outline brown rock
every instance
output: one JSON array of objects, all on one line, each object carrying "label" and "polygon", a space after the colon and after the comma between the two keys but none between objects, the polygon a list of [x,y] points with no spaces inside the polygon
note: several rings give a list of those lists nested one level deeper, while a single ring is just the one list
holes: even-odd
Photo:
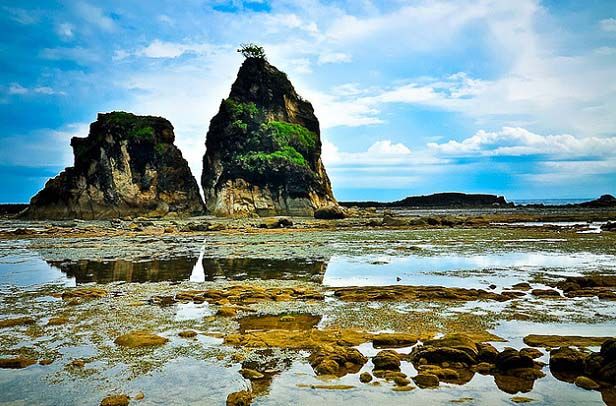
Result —
[{"label": "brown rock", "polygon": [[165,345],[168,341],[168,339],[151,333],[146,331],[134,331],[121,336],[117,337],[114,342],[118,345],[131,348],[155,346]]},{"label": "brown rock", "polygon": [[394,383],[398,386],[406,386],[410,384],[412,382],[407,378],[399,376],[398,376],[393,378]]},{"label": "brown rock", "polygon": [[561,293],[557,291],[552,289],[533,289],[531,292],[532,295],[539,297],[561,297]]},{"label": "brown rock", "polygon": [[413,380],[418,387],[423,388],[427,388],[438,387],[439,385],[439,379],[436,375],[430,374],[425,374],[421,373],[419,374],[413,378]]},{"label": "brown rock", "polygon": [[587,390],[596,390],[600,388],[599,384],[593,380],[585,376],[578,376],[575,380],[574,382],[576,386],[580,387]]},{"label": "brown rock", "polygon": [[219,316],[224,317],[235,317],[237,314],[237,310],[235,307],[227,306],[223,306],[218,309],[218,310],[216,314]]},{"label": "brown rock", "polygon": [[413,335],[404,333],[379,333],[373,337],[373,346],[376,348],[397,348],[406,347],[414,345],[417,341],[417,337]]},{"label": "brown rock", "polygon": [[498,370],[503,371],[508,371],[513,369],[526,368],[533,368],[535,364],[532,358],[526,354],[522,354],[521,352],[516,350],[512,348],[507,348],[500,353],[499,353],[495,361],[495,365]]},{"label": "brown rock", "polygon": [[377,355],[373,357],[372,361],[374,365],[374,370],[391,370],[398,371],[401,365],[400,356],[396,351],[390,350],[381,350]]},{"label": "brown rock", "polygon": [[34,324],[35,320],[30,317],[20,317],[18,318],[4,319],[0,320],[0,328],[4,328],[17,326],[22,325],[27,325]]},{"label": "brown rock", "polygon": [[54,318],[50,318],[47,324],[47,325],[51,326],[55,326],[65,324],[69,322],[68,318],[64,317],[52,317]]},{"label": "brown rock", "polygon": [[360,382],[365,383],[371,382],[373,379],[372,375],[368,372],[363,372],[360,376],[359,378]]},{"label": "brown rock", "polygon": [[501,293],[489,292],[484,290],[478,289],[452,288],[439,286],[423,286],[393,285],[391,286],[342,287],[334,289],[334,295],[341,300],[353,302],[354,301],[421,301],[425,300],[432,301],[466,301],[487,300],[506,301],[518,297],[518,292],[510,291]]},{"label": "brown rock", "polygon": [[127,395],[121,394],[119,395],[111,395],[106,397],[101,401],[100,406],[128,406],[130,401],[130,399]]},{"label": "brown rock", "polygon": [[253,380],[257,380],[265,378],[265,375],[255,370],[247,368],[244,368],[239,371],[242,376],[247,379]]},{"label": "brown rock", "polygon": [[71,299],[91,299],[102,298],[107,297],[108,293],[105,289],[96,287],[87,287],[85,288],[76,288],[68,290],[62,293],[62,299],[66,300]]},{"label": "brown rock", "polygon": [[313,216],[317,219],[331,220],[336,219],[343,219],[346,217],[345,213],[341,207],[336,205],[328,205],[330,206],[323,207],[316,209]]},{"label": "brown rock", "polygon": [[533,334],[524,337],[524,344],[534,347],[552,347],[550,348],[569,346],[585,347],[592,346],[598,346],[612,337],[572,336],[548,335],[539,335]]},{"label": "brown rock", "polygon": [[336,346],[328,346],[324,347],[310,355],[308,360],[315,371],[316,375],[333,375],[342,376],[348,373],[357,373],[367,361],[367,358],[360,353],[357,349],[350,347],[334,345]]},{"label": "brown rock", "polygon": [[192,330],[185,330],[187,331],[182,331],[178,333],[178,336],[182,338],[193,338],[197,336],[197,332]]},{"label": "brown rock", "polygon": [[313,216],[316,209],[336,204],[330,182],[321,159],[320,127],[311,104],[298,95],[286,75],[263,59],[250,57],[245,60],[239,71],[228,98],[222,102],[219,111],[211,121],[206,138],[206,151],[203,161],[202,185],[208,212],[219,216],[260,216],[283,215]]},{"label": "brown rock", "polygon": [[240,391],[231,393],[227,396],[226,403],[227,406],[249,406],[252,402],[253,398],[251,393],[247,391],[244,390]]},{"label": "brown rock", "polygon": [[25,368],[36,363],[36,360],[28,358],[21,356],[11,358],[4,358],[0,359],[0,368],[7,369],[20,369]]},{"label": "brown rock", "polygon": [[526,403],[533,402],[534,400],[534,399],[527,397],[519,396],[515,396],[511,398],[511,400],[512,402],[520,404],[521,403]]},{"label": "brown rock", "polygon": [[519,352],[521,356],[527,356],[531,358],[531,359],[535,359],[539,358],[543,356],[542,352],[534,348],[522,348]]},{"label": "brown rock", "polygon": [[575,376],[580,375],[584,372],[585,360],[587,358],[588,354],[570,347],[560,347],[562,348],[555,349],[550,352],[550,362],[549,360],[550,370]]}]

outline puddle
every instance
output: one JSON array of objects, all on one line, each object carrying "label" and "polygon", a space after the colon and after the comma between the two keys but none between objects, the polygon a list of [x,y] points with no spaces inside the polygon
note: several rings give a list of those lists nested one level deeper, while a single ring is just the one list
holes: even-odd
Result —
[{"label": "puddle", "polygon": [[355,257],[335,256],[330,259],[323,281],[324,285],[337,287],[346,286],[377,286],[401,284],[406,285],[439,285],[451,287],[485,287],[486,282],[507,286],[523,281],[527,281],[531,273],[549,270],[551,275],[572,276],[600,269],[610,271],[616,270],[616,256],[584,253],[561,254],[537,252],[519,252],[517,253],[481,255],[447,255],[425,256],[412,255],[403,257],[393,256]]}]

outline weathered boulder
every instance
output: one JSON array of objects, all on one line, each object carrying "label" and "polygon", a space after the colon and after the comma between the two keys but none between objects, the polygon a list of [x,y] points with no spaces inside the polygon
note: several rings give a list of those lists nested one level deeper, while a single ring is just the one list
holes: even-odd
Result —
[{"label": "weathered boulder", "polygon": [[533,368],[535,364],[534,363],[533,358],[526,353],[521,352],[512,348],[507,348],[498,354],[495,361],[495,365],[498,370],[504,371],[508,371],[512,369],[527,368]]},{"label": "weathered boulder", "polygon": [[314,370],[317,375],[332,375],[343,376],[349,373],[357,373],[367,361],[367,358],[360,353],[356,348],[345,346],[336,345],[334,346],[326,346],[315,352],[310,355],[309,361]]},{"label": "weathered boulder", "polygon": [[574,381],[575,385],[584,389],[591,390],[596,390],[600,388],[599,384],[593,380],[585,376],[579,376]]},{"label": "weathered boulder", "polygon": [[227,396],[226,403],[227,406],[248,406],[252,403],[253,395],[249,392],[245,390],[240,391],[231,393]]},{"label": "weathered boulder", "polygon": [[130,398],[127,395],[123,394],[118,394],[114,395],[110,395],[101,400],[100,406],[128,406],[130,402]]},{"label": "weathered boulder", "polygon": [[0,368],[13,369],[18,369],[25,368],[36,363],[37,360],[21,356],[10,358],[0,358]]},{"label": "weathered boulder", "polygon": [[359,378],[360,382],[365,383],[371,382],[373,379],[372,375],[368,372],[364,372],[360,374]]},{"label": "weathered boulder", "polygon": [[169,340],[167,338],[145,331],[133,331],[131,332],[117,337],[114,341],[117,345],[130,348],[147,347],[158,346],[166,344]]},{"label": "weathered boulder", "polygon": [[222,101],[219,111],[211,121],[206,140],[206,151],[203,161],[202,183],[207,211],[211,214],[236,217],[286,215],[313,216],[316,209],[329,206],[337,206],[330,183],[321,159],[321,146],[319,122],[314,114],[312,105],[297,94],[286,74],[269,64],[265,58],[248,57],[241,66],[228,98]]},{"label": "weathered boulder", "polygon": [[41,219],[82,218],[87,219],[112,218],[128,216],[162,216],[169,213],[186,214],[195,214],[203,211],[203,205],[197,183],[180,151],[174,144],[175,137],[171,123],[162,117],[138,116],[124,112],[98,114],[97,120],[90,125],[89,135],[84,138],[74,137],[71,141],[74,154],[74,165],[47,182],[44,188],[31,199],[29,207],[22,215],[28,218]]},{"label": "weathered boulder", "polygon": [[558,372],[568,374],[575,376],[581,374],[584,370],[585,364],[585,360],[588,356],[588,354],[579,350],[569,347],[560,347],[562,348],[555,349],[550,352],[550,362],[549,360],[550,369],[554,372]]},{"label": "weathered boulder", "polygon": [[374,370],[382,370],[399,371],[401,363],[400,356],[396,351],[390,350],[382,350],[373,357],[372,361],[374,365]]},{"label": "weathered boulder", "polygon": [[323,207],[316,209],[313,216],[317,219],[333,220],[334,219],[343,219],[347,216],[340,206],[331,205],[329,206]]},{"label": "weathered boulder", "polygon": [[436,375],[425,373],[420,373],[412,379],[420,388],[427,388],[438,387],[440,382],[438,377]]}]

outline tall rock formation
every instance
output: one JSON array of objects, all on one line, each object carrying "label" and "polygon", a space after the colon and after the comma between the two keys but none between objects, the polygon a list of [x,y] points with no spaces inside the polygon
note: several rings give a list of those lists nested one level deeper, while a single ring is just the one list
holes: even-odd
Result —
[{"label": "tall rock formation", "polygon": [[228,98],[222,101],[219,111],[211,121],[206,140],[206,151],[203,161],[202,183],[207,212],[222,216],[287,215],[312,216],[316,208],[337,204],[333,196],[330,182],[321,159],[321,145],[319,124],[311,104],[298,95],[286,75],[270,64],[264,58],[248,57],[241,66]]},{"label": "tall rock formation", "polygon": [[47,182],[44,188],[31,199],[30,205],[24,216],[36,219],[51,219],[74,218],[93,219],[129,216],[159,216],[174,212],[180,215],[195,214],[203,212],[203,204],[196,181],[180,151],[174,144],[175,137],[171,123],[164,118],[148,116],[137,116],[123,111],[97,115],[97,121],[91,124],[89,135],[85,138],[74,137],[71,141],[74,154],[74,165]]}]

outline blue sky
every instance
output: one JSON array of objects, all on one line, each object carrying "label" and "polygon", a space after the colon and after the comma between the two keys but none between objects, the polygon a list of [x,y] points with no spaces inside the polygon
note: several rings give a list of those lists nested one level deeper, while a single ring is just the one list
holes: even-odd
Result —
[{"label": "blue sky", "polygon": [[25,203],[52,176],[73,163],[69,143],[71,136],[85,136],[97,112],[121,110],[167,117],[175,126],[177,143],[199,179],[207,127],[222,98],[226,97],[243,58],[234,51],[241,42],[253,41],[265,46],[270,62],[287,73],[300,94],[312,102],[322,125],[323,157],[338,200],[391,200],[410,195],[447,191],[499,193],[512,199],[592,197],[616,191],[616,1],[437,1],[304,0],[242,1],[32,1],[0,1],[0,201]]}]

